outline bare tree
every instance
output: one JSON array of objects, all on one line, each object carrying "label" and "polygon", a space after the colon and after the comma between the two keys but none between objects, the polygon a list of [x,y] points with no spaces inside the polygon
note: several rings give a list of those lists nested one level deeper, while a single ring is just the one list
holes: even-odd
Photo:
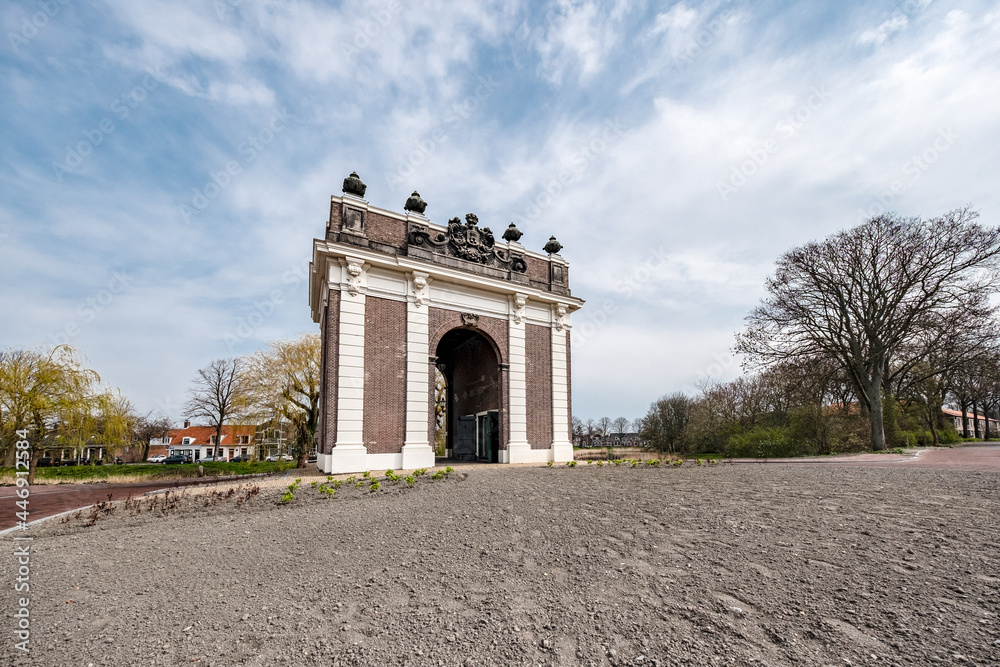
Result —
[{"label": "bare tree", "polygon": [[620,417],[613,420],[612,425],[612,432],[620,434],[626,433],[631,423],[629,419],[622,417]]},{"label": "bare tree", "polygon": [[171,425],[169,419],[156,413],[151,412],[143,416],[138,417],[134,425],[134,435],[141,448],[141,453],[140,460],[145,461],[149,454],[150,443],[154,439],[165,437],[169,432]]},{"label": "bare tree", "polygon": [[737,340],[736,350],[747,355],[751,364],[768,365],[802,356],[834,358],[845,371],[870,421],[872,447],[878,450],[886,448],[883,406],[884,394],[890,393],[892,375],[923,363],[929,349],[914,342],[927,335],[926,328],[983,302],[983,295],[995,291],[1000,252],[1000,229],[983,227],[975,223],[978,213],[962,208],[928,221],[891,215],[878,216],[857,227],[789,251],[778,260],[776,274],[765,283],[769,295],[748,317],[748,328]]},{"label": "bare tree", "polygon": [[249,396],[248,388],[244,377],[245,363],[241,358],[214,359],[207,367],[199,370],[189,394],[185,412],[189,419],[202,419],[215,428],[215,440],[213,450],[213,457],[217,457],[222,438],[223,425],[230,422],[246,409]]},{"label": "bare tree", "polygon": [[612,420],[607,417],[602,417],[596,422],[596,426],[598,433],[602,438],[607,436],[611,433],[612,425]]},{"label": "bare tree", "polygon": [[662,452],[675,453],[678,444],[691,417],[693,402],[691,398],[680,392],[671,395],[662,397],[650,405],[649,411],[643,422],[642,437],[648,441],[652,447]]}]

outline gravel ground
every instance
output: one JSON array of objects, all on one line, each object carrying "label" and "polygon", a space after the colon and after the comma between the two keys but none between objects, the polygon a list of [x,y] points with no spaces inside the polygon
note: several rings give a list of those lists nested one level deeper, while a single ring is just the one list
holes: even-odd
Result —
[{"label": "gravel ground", "polygon": [[[582,464],[574,468],[463,467],[438,483],[422,476],[413,488],[384,482],[375,493],[346,484],[331,499],[304,482],[288,505],[277,503],[283,488],[234,488],[233,494],[160,496],[155,509],[118,506],[91,525],[92,511],[32,529],[30,654],[14,650],[11,613],[5,612],[1,665],[447,665],[464,664],[821,665],[1000,664],[1000,474],[986,472],[820,466],[613,467]],[[9,549],[0,560],[2,582],[14,582],[17,567]],[[3,583],[5,609],[16,609],[11,583]]]}]

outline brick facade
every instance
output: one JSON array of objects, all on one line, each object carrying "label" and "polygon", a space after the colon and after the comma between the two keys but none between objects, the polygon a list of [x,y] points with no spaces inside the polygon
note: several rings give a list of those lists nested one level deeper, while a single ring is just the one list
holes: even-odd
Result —
[{"label": "brick facade", "polygon": [[365,412],[363,439],[369,453],[397,453],[401,451],[405,436],[406,380],[406,303],[369,296],[366,301],[365,320],[364,380]]},{"label": "brick facade", "polygon": [[320,451],[326,454],[330,453],[336,441],[337,427],[337,408],[339,324],[340,312],[340,291],[330,289],[328,293],[328,304],[324,311],[322,329],[322,376],[323,380],[321,390],[321,447]]},{"label": "brick facade", "polygon": [[[559,396],[559,422],[563,422],[563,396],[572,401],[563,381],[570,369],[554,368],[554,358],[569,365],[569,351],[561,352],[563,331],[554,331],[549,323],[552,312],[571,313],[583,304],[569,293],[568,267],[559,255],[546,256],[514,244],[495,248],[470,216],[464,225],[442,226],[414,213],[380,209],[353,195],[333,196],[325,238],[314,241],[309,294],[312,316],[323,334],[319,467],[326,472],[353,472],[384,467],[414,468],[434,466],[435,416],[435,360],[446,372],[449,382],[448,431],[454,437],[457,417],[495,410],[499,412],[501,461],[516,463],[571,460],[571,418],[566,420],[566,438],[560,424],[553,424],[555,396]],[[536,308],[517,306],[525,296]],[[511,392],[515,390],[516,405],[511,405]],[[479,316],[466,324],[470,312]]]},{"label": "brick facade", "polygon": [[527,401],[527,437],[532,449],[548,449],[553,442],[552,401],[552,331],[550,327],[526,324],[526,378],[528,390]]}]

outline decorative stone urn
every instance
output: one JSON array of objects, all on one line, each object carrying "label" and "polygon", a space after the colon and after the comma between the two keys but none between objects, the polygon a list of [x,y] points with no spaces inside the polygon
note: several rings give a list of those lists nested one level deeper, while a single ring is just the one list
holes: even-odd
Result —
[{"label": "decorative stone urn", "polygon": [[549,240],[542,249],[549,254],[556,254],[564,247],[556,240],[555,236],[551,236]]},{"label": "decorative stone urn", "polygon": [[342,192],[359,197],[364,197],[367,186],[361,180],[356,172],[352,172],[349,177],[344,180]]},{"label": "decorative stone urn", "polygon": [[427,202],[422,199],[417,191],[414,191],[410,197],[405,201],[404,210],[413,212],[418,214],[423,215],[428,205]]},{"label": "decorative stone urn", "polygon": [[514,223],[512,222],[502,236],[503,239],[508,242],[518,242],[522,236],[522,232],[518,229]]}]

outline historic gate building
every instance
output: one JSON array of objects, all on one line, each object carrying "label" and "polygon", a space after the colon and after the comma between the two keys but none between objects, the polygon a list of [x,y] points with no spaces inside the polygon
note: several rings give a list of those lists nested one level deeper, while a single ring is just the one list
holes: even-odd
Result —
[{"label": "historic gate building", "polygon": [[423,215],[427,205],[415,191],[401,213],[376,208],[363,199],[366,187],[354,173],[344,181],[343,196],[332,196],[325,238],[314,240],[309,285],[312,317],[321,327],[323,351],[318,465],[325,473],[428,467],[435,464],[435,451],[455,459],[509,463],[571,460],[570,315],[584,303],[570,294],[568,266],[554,237],[545,245],[545,254],[530,252],[518,243],[521,234],[512,223],[499,240],[471,214],[438,226]]}]

